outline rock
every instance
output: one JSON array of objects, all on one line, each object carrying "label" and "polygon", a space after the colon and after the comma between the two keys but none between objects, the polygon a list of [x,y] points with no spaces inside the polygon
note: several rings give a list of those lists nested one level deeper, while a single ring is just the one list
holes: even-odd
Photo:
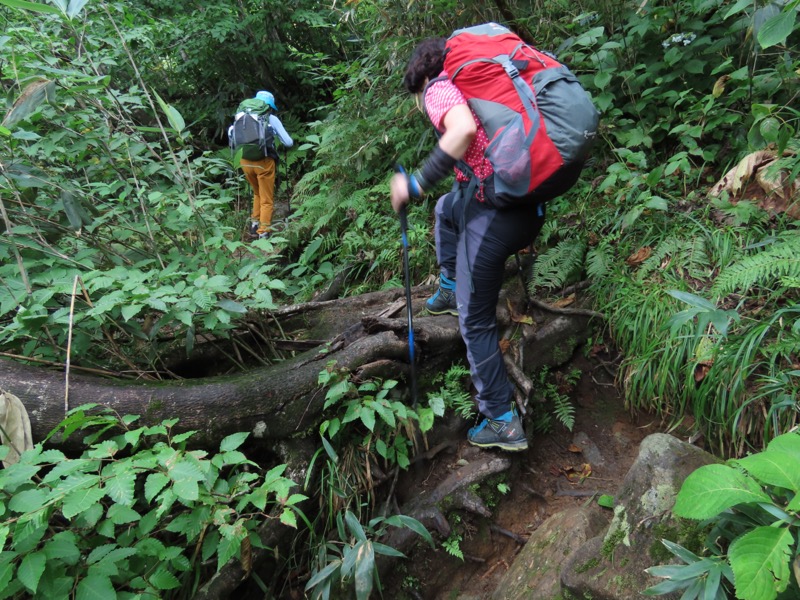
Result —
[{"label": "rock", "polygon": [[563,511],[549,518],[533,533],[492,595],[492,600],[549,600],[560,597],[560,577],[562,565],[572,549],[600,533],[608,524],[608,519],[595,507],[588,506]]},{"label": "rock", "polygon": [[[625,477],[616,501],[614,517],[606,531],[585,543],[573,543],[572,547],[577,549],[565,560],[561,573],[561,586],[565,597],[588,598],[595,600],[638,600],[645,589],[661,581],[646,574],[644,570],[654,565],[672,562],[673,556],[666,552],[660,540],[666,538],[683,545],[697,531],[695,523],[679,520],[671,515],[671,509],[682,483],[689,474],[701,466],[720,461],[715,456],[667,434],[652,434],[642,441],[637,459]],[[666,599],[673,596],[661,596]]]},{"label": "rock", "polygon": [[605,459],[597,446],[589,437],[585,432],[577,432],[573,439],[573,444],[580,448],[583,455],[587,462],[591,464],[594,467],[602,467],[606,465]]}]

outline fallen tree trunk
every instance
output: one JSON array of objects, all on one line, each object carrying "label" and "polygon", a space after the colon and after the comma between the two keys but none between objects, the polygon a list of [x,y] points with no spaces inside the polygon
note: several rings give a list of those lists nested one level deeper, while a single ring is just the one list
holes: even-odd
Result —
[{"label": "fallen tree trunk", "polygon": [[[303,329],[306,338],[317,339],[320,345],[277,364],[227,376],[159,382],[133,382],[106,379],[31,366],[8,360],[0,360],[0,388],[19,397],[29,413],[34,442],[42,440],[64,417],[67,409],[93,402],[124,415],[141,415],[141,424],[156,424],[166,419],[179,418],[175,431],[195,430],[194,444],[213,446],[229,433],[251,431],[251,439],[269,442],[293,437],[318,427],[326,392],[318,384],[318,375],[330,362],[360,378],[375,376],[398,378],[408,372],[407,322],[402,289],[344,299],[289,307],[272,314],[286,332]],[[587,316],[560,316],[541,327],[514,324],[506,298],[497,305],[501,332],[511,325],[523,327],[524,352],[520,351],[518,363],[524,371],[542,364],[562,364],[586,335]],[[445,369],[457,361],[467,362],[456,317],[414,317],[417,365],[422,375]],[[414,313],[420,313],[431,286],[414,287]],[[54,437],[54,443],[66,443]]]}]

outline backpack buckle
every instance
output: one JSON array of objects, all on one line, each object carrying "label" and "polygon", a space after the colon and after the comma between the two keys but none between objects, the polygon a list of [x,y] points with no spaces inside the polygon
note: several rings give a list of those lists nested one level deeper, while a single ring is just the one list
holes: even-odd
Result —
[{"label": "backpack buckle", "polygon": [[511,79],[514,79],[519,76],[519,71],[518,69],[511,60],[507,60],[502,64],[504,69]]}]

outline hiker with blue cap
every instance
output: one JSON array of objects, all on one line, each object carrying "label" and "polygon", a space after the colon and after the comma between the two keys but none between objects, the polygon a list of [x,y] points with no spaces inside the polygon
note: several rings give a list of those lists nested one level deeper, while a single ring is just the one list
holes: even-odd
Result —
[{"label": "hiker with blue cap", "polygon": [[237,109],[234,121],[228,131],[230,148],[234,153],[241,149],[240,165],[253,191],[253,204],[249,234],[256,239],[263,239],[268,237],[271,231],[278,153],[275,146],[275,137],[287,148],[293,146],[293,140],[276,114],[277,110],[274,95],[267,91],[259,91],[254,98],[244,100]]}]

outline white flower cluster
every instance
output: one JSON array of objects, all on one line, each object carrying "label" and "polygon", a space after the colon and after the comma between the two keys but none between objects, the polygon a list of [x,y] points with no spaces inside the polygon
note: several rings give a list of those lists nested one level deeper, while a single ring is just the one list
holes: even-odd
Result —
[{"label": "white flower cluster", "polygon": [[664,49],[668,48],[672,45],[682,44],[683,46],[687,46],[695,40],[697,36],[693,33],[683,34],[685,33],[679,33],[681,34],[676,34],[667,39],[662,42],[662,46]]}]

